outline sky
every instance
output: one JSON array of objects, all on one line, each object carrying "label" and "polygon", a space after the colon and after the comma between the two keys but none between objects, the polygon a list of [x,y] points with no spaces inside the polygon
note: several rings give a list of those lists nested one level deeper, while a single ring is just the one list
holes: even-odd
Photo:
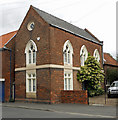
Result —
[{"label": "sky", "polygon": [[30,6],[31,5],[32,5],[51,14],[64,20],[70,23],[75,25],[80,28],[84,29],[86,28],[96,36],[99,40],[104,42],[103,51],[109,53],[115,58],[116,56],[116,3],[118,0],[0,0],[0,35],[5,34],[12,31],[17,30],[18,30]]}]

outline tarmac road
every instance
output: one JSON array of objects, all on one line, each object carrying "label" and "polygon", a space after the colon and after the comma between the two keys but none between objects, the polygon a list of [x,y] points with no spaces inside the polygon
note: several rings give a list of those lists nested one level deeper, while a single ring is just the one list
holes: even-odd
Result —
[{"label": "tarmac road", "polygon": [[114,106],[94,106],[90,105],[72,104],[50,104],[52,105],[47,104],[29,103],[19,103],[15,102],[17,103],[4,103],[2,106],[2,118],[116,118],[116,107]]}]

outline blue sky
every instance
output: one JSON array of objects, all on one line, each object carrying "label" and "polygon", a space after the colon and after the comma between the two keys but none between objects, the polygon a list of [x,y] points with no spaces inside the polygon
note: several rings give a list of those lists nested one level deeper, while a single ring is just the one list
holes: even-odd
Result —
[{"label": "blue sky", "polygon": [[69,22],[81,28],[86,28],[94,34],[99,40],[104,41],[104,48],[103,46],[104,52],[110,53],[114,58],[116,54],[116,1],[118,0],[0,0],[0,22],[3,24],[0,24],[0,35],[13,31],[18,29],[22,22],[30,6],[31,5],[32,5],[38,8],[56,16]]}]

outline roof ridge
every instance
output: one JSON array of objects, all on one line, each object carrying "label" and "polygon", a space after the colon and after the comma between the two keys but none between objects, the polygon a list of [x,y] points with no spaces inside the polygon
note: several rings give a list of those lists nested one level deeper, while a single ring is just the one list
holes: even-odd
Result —
[{"label": "roof ridge", "polygon": [[34,8],[41,11],[42,12],[47,14],[55,18],[65,22],[74,26],[75,27],[80,28],[78,29],[85,30],[81,28],[71,23],[70,23],[67,21],[63,19],[53,15],[50,13],[44,11],[40,9],[33,6],[32,7]]},{"label": "roof ridge", "polygon": [[100,42],[101,42],[94,34],[93,36],[93,32],[92,34],[86,27],[84,30],[93,37]]},{"label": "roof ridge", "polygon": [[56,27],[63,30],[75,35],[76,35],[89,41],[96,43],[100,45],[102,45],[104,44],[100,41],[99,41],[94,37],[87,32],[83,29],[78,27],[78,26],[73,25],[73,24],[66,21],[62,19],[51,14],[39,9],[40,8],[37,8],[33,6],[30,6],[43,18],[41,19],[45,19],[43,20],[48,23],[48,24],[54,26],[52,27]]}]

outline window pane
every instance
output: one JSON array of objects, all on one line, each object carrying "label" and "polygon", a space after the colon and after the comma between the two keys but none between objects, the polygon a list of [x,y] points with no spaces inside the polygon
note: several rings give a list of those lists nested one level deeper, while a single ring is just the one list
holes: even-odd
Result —
[{"label": "window pane", "polygon": [[65,55],[65,60],[63,61],[67,62],[67,53],[63,54]]},{"label": "window pane", "polygon": [[83,56],[81,56],[80,60],[81,58],[81,66],[83,66]]},{"label": "window pane", "polygon": [[68,74],[68,77],[70,77],[70,74]]},{"label": "window pane", "polygon": [[116,87],[118,87],[118,81],[116,84]]},{"label": "window pane", "polygon": [[28,74],[29,77],[31,77],[31,74]]},{"label": "window pane", "polygon": [[32,50],[33,49],[33,45],[31,45],[30,49]]},{"label": "window pane", "polygon": [[29,92],[31,92],[31,79],[29,79]]},{"label": "window pane", "polygon": [[86,58],[86,56],[85,53],[83,57],[85,58],[83,58],[85,62]]},{"label": "window pane", "polygon": [[68,74],[65,74],[65,78],[67,75]]},{"label": "window pane", "polygon": [[65,84],[64,87],[65,85],[65,90],[67,90],[67,78],[65,78]]},{"label": "window pane", "polygon": [[37,62],[36,61],[36,53],[37,52],[33,51],[33,63]]},{"label": "window pane", "polygon": [[29,51],[29,64],[31,64],[31,51]]},{"label": "window pane", "polygon": [[68,90],[70,90],[71,86],[71,80],[72,79],[68,78]]},{"label": "window pane", "polygon": [[35,74],[33,74],[33,77],[35,77]]},{"label": "window pane", "polygon": [[36,91],[36,81],[37,80],[33,79],[33,91]]},{"label": "window pane", "polygon": [[68,53],[68,63],[70,63],[70,53]]}]

